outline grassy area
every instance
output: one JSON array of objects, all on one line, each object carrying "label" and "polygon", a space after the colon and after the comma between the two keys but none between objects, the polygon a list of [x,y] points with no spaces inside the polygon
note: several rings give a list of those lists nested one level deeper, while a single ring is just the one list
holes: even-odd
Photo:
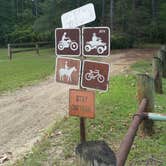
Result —
[{"label": "grassy area", "polygon": [[137,72],[138,73],[150,73],[151,75],[152,71],[152,61],[146,60],[148,61],[144,60],[141,60],[131,65],[132,70]]},{"label": "grassy area", "polygon": [[35,51],[18,53],[13,55],[13,60],[11,61],[8,59],[7,54],[7,49],[0,49],[0,92],[6,91],[7,90],[11,90],[27,85],[29,85],[39,80],[43,79],[47,76],[54,72],[54,67],[55,61],[54,54],[53,50],[49,49],[45,49],[40,51],[40,56],[36,55]]},{"label": "grassy area", "polygon": [[[133,116],[137,109],[136,90],[136,80],[134,76],[117,76],[112,78],[111,78],[109,91],[106,93],[97,93],[96,98],[96,118],[92,120],[88,119],[86,120],[87,140],[105,140],[114,151],[117,152],[121,141],[127,131]],[[79,118],[73,117],[64,118],[64,120],[56,124],[48,131],[46,135],[41,142],[34,147],[32,152],[24,158],[24,160],[20,161],[15,165],[19,166],[23,166],[21,165],[30,166],[50,165],[61,166],[75,166],[74,162],[75,156],[75,148],[79,142]],[[137,166],[145,166],[149,161],[149,165],[162,166],[166,166],[166,123],[162,122],[155,122],[155,134],[151,137],[146,137],[144,138],[139,134],[136,136],[135,141],[130,152],[126,166],[132,165]],[[162,80],[164,81],[164,95],[156,95],[156,102],[155,104],[156,112],[166,113],[166,107],[165,103],[166,99],[166,80]]]}]

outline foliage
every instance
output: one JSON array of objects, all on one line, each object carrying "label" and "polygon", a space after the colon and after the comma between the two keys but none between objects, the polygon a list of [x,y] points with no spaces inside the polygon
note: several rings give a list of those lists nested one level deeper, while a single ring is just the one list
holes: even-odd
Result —
[{"label": "foliage", "polygon": [[[66,12],[78,7],[84,5],[88,3],[93,3],[95,7],[96,15],[96,21],[88,24],[85,26],[107,26],[111,27],[112,32],[116,37],[118,33],[119,34],[125,34],[125,38],[129,37],[128,41],[130,39],[129,35],[135,42],[141,42],[166,43],[166,4],[165,0],[115,0],[100,0],[102,1],[94,0],[31,0],[11,0],[13,1],[0,0],[1,5],[0,8],[0,20],[2,24],[0,24],[0,44],[3,45],[9,42],[19,41],[21,42],[28,41],[39,40],[43,40],[41,34],[45,34],[49,40],[53,40],[54,33],[55,27],[61,27],[61,15]],[[28,36],[26,36],[24,32],[21,31],[28,31]],[[24,39],[20,39],[20,35],[25,35],[21,37]],[[14,35],[15,40],[12,39]],[[119,46],[122,48],[125,46]],[[40,38],[37,37],[40,35]]]},{"label": "foliage", "polygon": [[116,34],[118,33],[111,35],[111,48],[113,49],[122,48],[120,49],[125,48],[132,48],[134,44],[134,41],[132,37],[124,34]]}]

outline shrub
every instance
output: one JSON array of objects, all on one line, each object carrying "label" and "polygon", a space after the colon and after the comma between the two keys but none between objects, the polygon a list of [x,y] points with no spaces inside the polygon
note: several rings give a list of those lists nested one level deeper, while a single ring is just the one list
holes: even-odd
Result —
[{"label": "shrub", "polygon": [[123,34],[113,34],[111,37],[111,48],[114,49],[130,48],[132,48],[134,43],[134,40],[131,36]]}]

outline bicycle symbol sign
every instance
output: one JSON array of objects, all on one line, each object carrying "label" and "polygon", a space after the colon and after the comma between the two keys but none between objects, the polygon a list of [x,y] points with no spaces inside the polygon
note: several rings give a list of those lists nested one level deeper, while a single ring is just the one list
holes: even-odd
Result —
[{"label": "bicycle symbol sign", "polygon": [[77,29],[65,29],[57,28],[55,32],[55,50],[57,55],[66,56],[66,55],[73,56],[78,56],[81,54],[81,50],[80,46],[81,48],[80,35],[81,37],[80,33],[80,29],[76,28]]},{"label": "bicycle symbol sign", "polygon": [[81,86],[85,88],[96,89],[104,91],[106,91],[108,88],[109,71],[109,65],[110,64],[106,63],[87,60],[86,59],[83,63],[82,77],[81,80]]}]

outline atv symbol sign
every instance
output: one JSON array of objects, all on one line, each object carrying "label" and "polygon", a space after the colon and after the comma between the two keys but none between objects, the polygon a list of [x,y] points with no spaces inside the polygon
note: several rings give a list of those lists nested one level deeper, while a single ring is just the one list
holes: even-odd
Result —
[{"label": "atv symbol sign", "polygon": [[88,27],[84,27],[86,28],[83,28],[82,48],[83,55],[86,56],[109,56],[110,52],[110,31],[108,27],[92,27],[94,28]]},{"label": "atv symbol sign", "polygon": [[87,60],[86,59],[83,63],[82,77],[81,82],[81,86],[85,88],[96,89],[103,90],[101,91],[106,91],[108,89],[109,75],[109,64],[106,63]]},{"label": "atv symbol sign", "polygon": [[79,84],[80,66],[80,60],[71,58],[63,58],[58,57],[57,59],[56,66],[56,81],[58,82],[70,84],[77,85]]},{"label": "atv symbol sign", "polygon": [[78,29],[65,29],[57,28],[55,32],[55,50],[57,55],[66,56],[66,55],[73,56],[71,55],[75,56],[79,56],[81,53],[80,44],[81,46],[80,37],[80,29],[76,28]]}]

